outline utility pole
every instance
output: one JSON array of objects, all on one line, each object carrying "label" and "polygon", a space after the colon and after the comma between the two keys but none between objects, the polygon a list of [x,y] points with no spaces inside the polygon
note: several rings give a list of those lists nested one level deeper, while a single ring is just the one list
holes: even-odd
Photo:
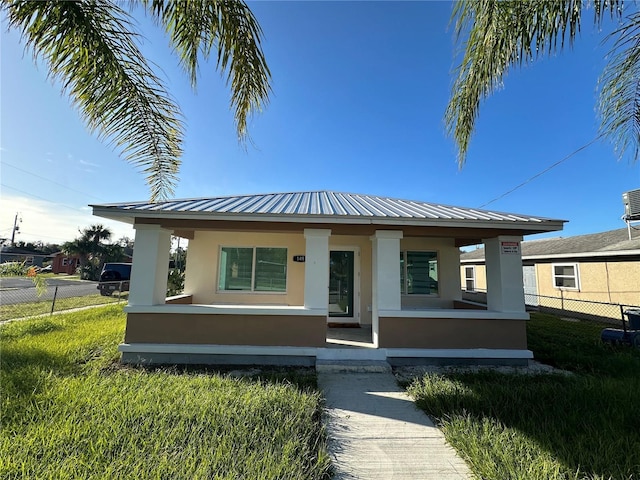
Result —
[{"label": "utility pole", "polygon": [[12,231],[11,240],[11,246],[14,247],[15,245],[15,236],[16,232],[19,232],[20,227],[19,227],[18,223],[23,221],[22,220],[21,216],[19,219],[19,212],[17,212],[14,219],[14,223]]}]

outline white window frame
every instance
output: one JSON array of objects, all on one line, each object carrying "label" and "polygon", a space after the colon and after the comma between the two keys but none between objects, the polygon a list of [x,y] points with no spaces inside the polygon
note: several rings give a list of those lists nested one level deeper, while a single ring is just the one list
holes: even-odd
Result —
[{"label": "white window frame", "polygon": [[[216,293],[225,294],[252,295],[285,295],[288,293],[289,273],[289,268],[288,247],[276,246],[236,245],[219,245],[218,262],[218,266],[216,280]],[[286,266],[285,291],[271,291],[255,290],[255,285],[256,251],[259,248],[285,249],[286,253]],[[226,290],[221,288],[220,281],[220,273],[222,266],[222,252],[223,248],[253,249],[252,261],[250,290]]]},{"label": "white window frame", "polygon": [[439,277],[437,281],[438,283],[438,293],[421,294],[407,293],[408,282],[407,267],[407,253],[436,253],[436,263],[438,270],[438,278],[440,275],[440,267],[439,250],[426,250],[406,249],[404,250],[400,250],[404,262],[402,275],[404,276],[404,281],[401,290],[401,296],[420,297],[440,297],[440,282]]},{"label": "white window frame", "polygon": [[[470,292],[476,292],[477,290],[476,270],[476,266],[474,265],[465,265],[464,267],[465,275],[464,280],[465,278],[465,291]],[[468,280],[472,282],[472,288],[470,289],[467,288],[468,283],[467,285]],[[470,277],[467,276],[467,269],[471,269],[472,276]]]},{"label": "white window frame", "polygon": [[[552,284],[554,289],[561,290],[580,291],[580,284],[579,263],[551,263]],[[556,282],[556,278],[575,278],[575,287],[557,286]],[[555,268],[558,267],[566,267],[568,266],[573,267],[574,271],[574,275],[556,275]]]},{"label": "white window frame", "polygon": [[61,262],[61,266],[64,267],[68,266],[68,257],[63,257]]}]

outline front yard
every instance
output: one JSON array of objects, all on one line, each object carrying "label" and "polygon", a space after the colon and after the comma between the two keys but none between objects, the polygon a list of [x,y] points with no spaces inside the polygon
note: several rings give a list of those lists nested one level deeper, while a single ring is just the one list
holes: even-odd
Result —
[{"label": "front yard", "polygon": [[2,423],[0,434],[0,478],[86,478],[318,479],[326,477],[329,463],[320,422],[321,396],[313,387],[301,385],[314,383],[313,375],[298,382],[282,379],[236,378],[206,371],[148,370],[121,367],[117,362],[117,345],[123,337],[124,315],[119,305],[2,325],[0,378]]},{"label": "front yard", "polygon": [[517,375],[492,372],[437,374],[429,374],[413,382],[408,388],[420,408],[437,420],[450,444],[464,457],[477,477],[485,479],[640,479],[640,351],[624,347],[616,348],[601,344],[599,337],[602,326],[580,322],[568,322],[549,315],[533,314],[528,328],[529,346],[538,360],[572,372],[568,374],[538,375]]},{"label": "front yard", "polygon": [[[315,387],[315,375],[303,372],[280,373],[260,378],[239,378],[215,372],[181,369],[140,369],[119,365],[117,347],[123,336],[124,318],[121,305],[111,306],[0,325],[0,382],[2,423],[0,433],[0,478],[110,478],[328,479],[329,465],[320,418],[322,399]],[[550,375],[515,375],[490,371],[425,375],[407,386],[420,408],[436,419],[451,444],[463,456],[479,479],[640,479],[640,351],[600,344],[600,325],[564,321],[552,316],[534,314],[529,325],[529,344],[537,359],[570,372]]]}]

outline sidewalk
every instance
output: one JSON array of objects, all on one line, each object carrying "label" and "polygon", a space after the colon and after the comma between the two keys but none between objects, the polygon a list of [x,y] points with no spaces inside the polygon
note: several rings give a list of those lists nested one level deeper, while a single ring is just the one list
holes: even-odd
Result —
[{"label": "sidewalk", "polygon": [[464,462],[446,442],[443,435],[423,412],[417,409],[409,397],[400,389],[392,373],[346,373],[320,372],[318,376],[319,387],[323,390],[326,400],[325,422],[329,439],[328,445],[335,471],[335,480],[358,479],[374,480],[378,479],[391,480],[460,480],[472,478],[469,469]]}]

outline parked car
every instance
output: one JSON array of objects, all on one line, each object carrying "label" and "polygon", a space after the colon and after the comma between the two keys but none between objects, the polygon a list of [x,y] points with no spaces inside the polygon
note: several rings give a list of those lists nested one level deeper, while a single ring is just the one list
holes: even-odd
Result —
[{"label": "parked car", "polygon": [[132,263],[105,263],[102,270],[97,288],[102,296],[111,296],[116,291],[120,292],[120,293],[129,291],[131,270]]},{"label": "parked car", "polygon": [[40,273],[45,273],[52,272],[52,265],[48,265],[44,267],[43,266],[40,270]]}]

